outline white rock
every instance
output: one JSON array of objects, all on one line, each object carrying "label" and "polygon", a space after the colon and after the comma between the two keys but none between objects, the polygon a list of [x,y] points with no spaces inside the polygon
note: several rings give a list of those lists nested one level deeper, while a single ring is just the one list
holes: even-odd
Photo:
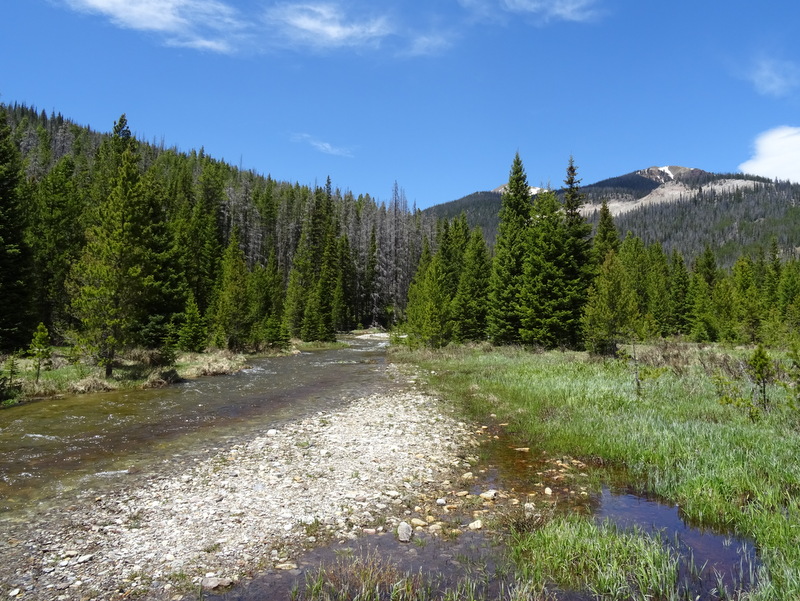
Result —
[{"label": "white rock", "polygon": [[469,529],[474,531],[482,529],[483,525],[482,520],[478,519],[470,523],[468,526]]},{"label": "white rock", "polygon": [[403,521],[398,525],[397,532],[398,540],[401,542],[409,542],[413,534],[413,530],[411,526],[407,522]]}]

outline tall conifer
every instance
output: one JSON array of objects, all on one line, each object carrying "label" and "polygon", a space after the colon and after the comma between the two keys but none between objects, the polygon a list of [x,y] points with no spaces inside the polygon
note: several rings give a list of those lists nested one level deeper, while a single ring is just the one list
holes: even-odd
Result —
[{"label": "tall conifer", "polygon": [[20,154],[13,142],[5,111],[0,110],[0,350],[15,350],[23,347],[30,339],[33,323],[30,307],[32,283],[31,259],[29,250],[23,239],[24,221],[19,191],[22,175],[22,164]]},{"label": "tall conifer", "polygon": [[507,187],[502,196],[498,230],[489,288],[489,308],[487,317],[488,335],[495,344],[505,344],[520,342],[521,317],[519,313],[519,299],[524,269],[524,260],[527,250],[527,229],[530,221],[531,209],[530,192],[524,167],[518,152],[512,164]]}]

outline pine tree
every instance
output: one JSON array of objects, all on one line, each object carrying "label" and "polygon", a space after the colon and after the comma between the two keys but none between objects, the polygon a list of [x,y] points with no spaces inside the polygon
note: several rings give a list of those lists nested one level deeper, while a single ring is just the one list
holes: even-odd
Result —
[{"label": "pine tree", "polygon": [[182,322],[179,329],[177,345],[179,349],[188,352],[201,352],[205,349],[207,342],[207,330],[205,322],[201,314],[192,292],[190,291],[186,303],[182,318]]},{"label": "pine tree", "polygon": [[576,289],[581,285],[567,279],[567,272],[573,259],[569,256],[569,240],[565,216],[554,193],[547,191],[537,195],[534,200],[531,225],[528,231],[528,251],[524,263],[524,275],[520,287],[518,312],[521,317],[520,339],[523,343],[551,348],[575,344],[573,335],[580,325],[580,315],[574,315],[577,305],[575,298],[579,293]]},{"label": "pine tree", "polygon": [[48,330],[43,323],[39,323],[38,327],[30,344],[28,351],[29,356],[33,358],[35,366],[35,382],[38,384],[40,377],[41,368],[50,362],[52,355],[52,348]]},{"label": "pine tree", "polygon": [[603,263],[607,254],[611,250],[618,253],[620,242],[618,232],[606,200],[603,200],[600,211],[596,234],[593,239],[592,250],[592,254],[593,260],[598,270]]},{"label": "pine tree", "polygon": [[409,292],[406,329],[412,346],[422,345],[434,348],[439,348],[445,345],[451,340],[449,303],[449,297],[447,291],[446,273],[443,267],[440,254],[438,253],[431,258],[429,264],[422,270],[418,270]]},{"label": "pine tree", "polygon": [[145,206],[138,165],[139,161],[134,142],[124,146],[119,162],[119,168],[108,197],[99,209],[97,221],[87,231],[87,243],[77,263],[73,265],[70,278],[73,314],[80,320],[86,345],[95,352],[99,364],[105,367],[106,378],[111,377],[117,352],[129,344],[134,337],[133,326],[147,309],[145,303],[147,286],[152,282],[152,267],[147,260],[150,241],[146,236],[150,215]]},{"label": "pine tree", "polygon": [[13,142],[5,111],[0,108],[0,350],[8,351],[23,347],[30,338],[33,322],[30,307],[31,293],[33,289],[33,277],[30,251],[24,240],[24,216],[22,211],[23,199],[20,195],[20,185],[22,181],[22,162],[19,152]]},{"label": "pine tree", "polygon": [[451,304],[450,316],[452,323],[451,328],[454,340],[459,342],[474,341],[481,341],[486,339],[486,319],[488,307],[488,289],[491,267],[491,263],[487,247],[480,228],[475,227],[472,232],[469,242],[464,253],[463,266],[456,294]]},{"label": "pine tree", "polygon": [[689,329],[689,318],[690,308],[688,302],[690,279],[683,257],[677,250],[673,250],[670,260],[669,271],[669,287],[670,321],[667,330],[669,334],[686,334]]},{"label": "pine tree", "polygon": [[210,313],[210,329],[212,343],[219,348],[240,351],[244,349],[252,328],[250,300],[247,293],[249,286],[249,274],[244,255],[239,246],[238,232],[234,230],[222,259],[219,282]]},{"label": "pine tree", "polygon": [[82,223],[84,207],[74,179],[75,163],[71,156],[64,156],[40,182],[32,198],[28,218],[29,225],[26,231],[26,240],[33,253],[33,262],[36,282],[35,286],[37,311],[41,321],[50,326],[57,323],[63,326],[67,320],[67,303],[66,282],[70,266],[77,258],[84,240]]},{"label": "pine tree", "polygon": [[498,230],[489,289],[489,308],[487,317],[488,335],[495,344],[505,344],[520,342],[521,317],[519,313],[519,299],[524,269],[524,260],[527,250],[527,229],[529,225],[531,212],[530,192],[523,164],[517,152],[513,161],[506,190],[502,196]]},{"label": "pine tree", "polygon": [[564,276],[564,286],[562,293],[565,298],[569,312],[565,315],[563,324],[564,338],[560,343],[574,348],[579,345],[581,337],[581,318],[587,298],[588,289],[594,274],[591,240],[592,227],[580,212],[585,196],[580,190],[580,180],[577,176],[577,169],[572,156],[570,156],[564,190],[565,248],[563,272]]},{"label": "pine tree", "polygon": [[640,320],[635,292],[630,285],[630,279],[623,264],[617,257],[615,252],[609,251],[597,277],[589,292],[589,297],[583,317],[583,328],[586,349],[595,354],[615,354],[619,343],[636,337],[637,324]]}]

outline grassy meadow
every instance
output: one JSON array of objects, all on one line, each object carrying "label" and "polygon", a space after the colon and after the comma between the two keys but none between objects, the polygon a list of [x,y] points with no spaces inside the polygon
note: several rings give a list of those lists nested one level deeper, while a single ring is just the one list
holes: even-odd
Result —
[{"label": "grassy meadow", "polygon": [[[746,366],[754,351],[669,343],[628,348],[625,358],[601,359],[574,352],[533,353],[520,348],[450,347],[437,351],[395,348],[391,359],[413,364],[436,392],[460,405],[476,419],[492,414],[509,424],[521,441],[545,452],[576,457],[602,473],[610,468],[623,473],[631,487],[678,505],[691,522],[753,540],[762,564],[755,576],[758,585],[748,592],[725,591],[721,585],[712,598],[764,600],[800,599],[800,413],[795,402],[796,375],[787,356],[771,353],[768,369],[757,374]],[[589,591],[603,599],[676,599],[675,564],[658,541],[643,532],[623,532],[580,516],[558,515],[542,526],[511,535],[511,550],[524,585],[545,595],[548,588]]]}]

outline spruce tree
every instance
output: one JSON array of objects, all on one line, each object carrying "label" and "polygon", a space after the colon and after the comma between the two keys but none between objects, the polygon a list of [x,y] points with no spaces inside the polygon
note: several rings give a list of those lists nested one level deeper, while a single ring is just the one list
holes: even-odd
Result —
[{"label": "spruce tree", "polygon": [[529,225],[531,212],[530,192],[523,164],[517,152],[512,164],[507,187],[502,196],[498,230],[489,288],[489,305],[487,319],[487,329],[490,340],[497,344],[508,344],[520,342],[521,317],[519,313],[519,301],[524,269],[524,261],[527,251],[527,229]]},{"label": "spruce tree", "polygon": [[13,141],[5,110],[0,109],[0,351],[8,351],[22,348],[30,339],[33,323],[30,301],[33,288],[33,277],[30,251],[24,240],[24,231],[25,223],[22,208],[24,199],[20,196],[20,185],[22,181],[22,163],[20,154]]},{"label": "spruce tree", "polygon": [[591,352],[598,354],[615,354],[619,343],[635,338],[639,316],[635,292],[630,285],[630,279],[623,264],[617,257],[615,251],[609,251],[597,277],[589,291],[589,297],[583,317],[583,327],[585,347]]},{"label": "spruce tree", "polygon": [[439,348],[447,344],[451,339],[449,301],[446,282],[447,276],[442,264],[441,256],[438,252],[430,260],[427,266],[422,270],[418,270],[409,292],[406,329],[412,346],[420,345],[435,348]]},{"label": "spruce tree", "polygon": [[592,248],[592,254],[593,260],[598,270],[603,263],[607,254],[611,250],[618,252],[620,243],[618,232],[606,200],[603,200],[599,215],[597,230],[593,239]]},{"label": "spruce tree", "polygon": [[48,330],[43,323],[39,323],[38,327],[30,344],[28,351],[29,356],[33,358],[35,366],[35,382],[38,384],[40,377],[41,367],[49,363],[52,357],[52,348]]},{"label": "spruce tree", "polygon": [[575,315],[578,305],[575,299],[580,284],[569,280],[567,275],[572,259],[569,255],[569,241],[565,216],[554,193],[547,191],[537,194],[533,205],[531,225],[528,230],[528,251],[524,261],[524,271],[519,293],[518,312],[520,316],[520,338],[523,343],[551,348],[574,345],[574,331],[579,329],[581,315]]},{"label": "spruce tree", "polygon": [[488,307],[488,288],[491,266],[488,250],[480,228],[476,227],[473,230],[464,254],[463,267],[456,294],[452,301],[450,315],[452,323],[451,329],[454,340],[459,342],[474,341],[481,341],[486,339],[486,319]]},{"label": "spruce tree", "polygon": [[689,306],[688,301],[690,277],[682,255],[677,250],[673,250],[670,260],[669,269],[669,288],[670,320],[667,331],[670,334],[686,334],[689,329]]},{"label": "spruce tree", "polygon": [[580,180],[577,176],[577,168],[571,155],[570,157],[563,189],[563,200],[565,227],[565,248],[563,269],[564,285],[562,293],[567,303],[568,313],[564,315],[563,330],[563,340],[559,343],[572,347],[578,346],[581,338],[581,318],[587,298],[588,289],[594,274],[591,240],[592,227],[580,212],[585,196],[580,190]]},{"label": "spruce tree", "polygon": [[133,327],[146,310],[147,287],[152,282],[154,266],[148,263],[150,241],[147,237],[150,215],[146,207],[139,172],[139,159],[134,142],[124,145],[117,173],[108,197],[99,208],[97,221],[87,230],[87,242],[78,261],[73,266],[70,276],[73,315],[81,322],[85,345],[94,352],[99,364],[105,368],[105,377],[111,377],[116,356],[119,350],[129,345],[136,335]]},{"label": "spruce tree", "polygon": [[201,352],[205,349],[207,342],[207,330],[205,322],[200,312],[192,292],[190,291],[187,299],[185,308],[182,317],[182,322],[178,331],[177,347],[181,350],[188,352]]},{"label": "spruce tree", "polygon": [[252,317],[250,299],[247,293],[249,286],[249,274],[244,255],[239,246],[238,232],[234,231],[223,255],[217,289],[210,313],[210,329],[212,342],[216,347],[237,351],[243,350],[250,336],[252,325],[251,321]]}]

